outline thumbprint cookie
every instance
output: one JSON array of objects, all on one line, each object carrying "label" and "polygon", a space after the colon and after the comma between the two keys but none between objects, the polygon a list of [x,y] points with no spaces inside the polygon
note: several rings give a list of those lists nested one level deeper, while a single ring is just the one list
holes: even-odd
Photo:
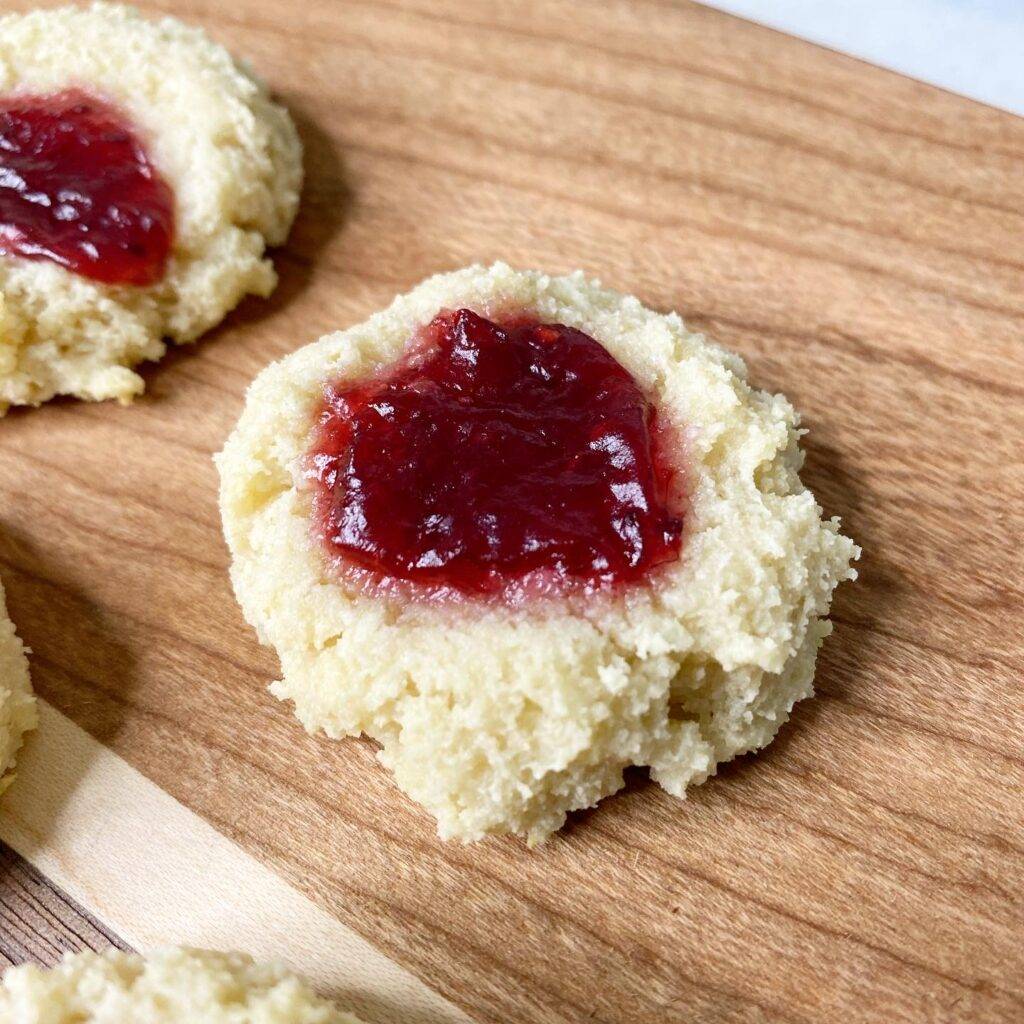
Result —
[{"label": "thumbprint cookie", "polygon": [[12,405],[36,405],[58,394],[126,402],[144,389],[134,365],[163,355],[166,339],[187,343],[218,323],[246,294],[269,295],[277,278],[264,249],[283,242],[296,213],[301,181],[301,145],[289,115],[250,72],[200,31],[171,18],[149,21],[125,6],[98,4],[88,7],[68,7],[0,16],[0,414]]},{"label": "thumbprint cookie", "polygon": [[400,788],[437,818],[441,836],[468,840],[509,832],[539,843],[560,827],[568,814],[620,789],[625,768],[638,764],[673,796],[710,777],[719,763],[769,743],[798,699],[809,696],[832,593],[859,552],[801,483],[798,417],[786,399],[750,388],[742,360],[685,327],[677,314],[662,315],[577,274],[558,278],[497,264],[432,277],[360,325],[327,336],[263,370],[250,387],[241,418],[217,459],[233,586],[246,618],[279,655],[282,673],[272,692],[292,702],[304,727],[334,737],[370,735]]}]

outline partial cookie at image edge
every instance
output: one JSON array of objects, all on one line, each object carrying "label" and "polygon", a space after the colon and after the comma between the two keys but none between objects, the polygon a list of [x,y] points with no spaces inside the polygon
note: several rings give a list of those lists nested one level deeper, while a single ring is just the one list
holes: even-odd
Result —
[{"label": "partial cookie at image edge", "polygon": [[360,1024],[357,1018],[316,994],[305,981],[278,964],[256,964],[248,955],[170,947],[144,957],[115,950],[69,954],[55,966],[46,970],[32,964],[9,968],[0,978],[0,1020],[57,1024],[82,1024],[102,1009],[104,1024],[137,1024],[143,1017],[148,1024],[307,1024]]},{"label": "partial cookie at image edge", "polygon": [[70,87],[83,88],[114,104],[130,118],[159,171],[175,191],[175,233],[170,259],[162,279],[149,286],[110,285],[81,276],[47,260],[0,256],[0,416],[11,405],[37,405],[62,393],[93,401],[112,399],[127,403],[145,387],[133,366],[162,356],[166,341],[190,342],[217,324],[247,294],[267,297],[276,285],[276,273],[264,250],[283,243],[297,211],[302,178],[302,147],[291,117],[252,73],[200,29],[171,18],[149,19],[127,6],[99,3],[86,7],[65,7],[0,16],[0,95],[54,95]]},{"label": "partial cookie at image edge", "polygon": [[0,580],[0,794],[13,782],[16,757],[26,733],[37,726],[36,701],[32,690],[26,651],[7,612],[5,590]]}]

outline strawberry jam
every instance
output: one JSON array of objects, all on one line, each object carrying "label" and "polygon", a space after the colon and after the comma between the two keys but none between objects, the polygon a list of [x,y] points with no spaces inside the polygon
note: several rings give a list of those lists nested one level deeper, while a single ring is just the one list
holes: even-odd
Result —
[{"label": "strawberry jam", "polygon": [[328,385],[307,466],[315,485],[314,520],[319,533],[341,571],[372,589],[439,597],[495,595],[512,603],[529,594],[563,594],[634,582],[679,555],[682,528],[679,480],[666,459],[666,443],[653,407],[629,373],[598,342],[574,328],[519,319],[496,324],[467,309],[441,312],[418,336],[404,360],[379,379]]},{"label": "strawberry jam", "polygon": [[150,285],[164,274],[173,236],[173,196],[120,110],[77,89],[46,96],[17,96],[0,100],[0,253],[30,259],[48,259],[85,277],[111,284]]}]

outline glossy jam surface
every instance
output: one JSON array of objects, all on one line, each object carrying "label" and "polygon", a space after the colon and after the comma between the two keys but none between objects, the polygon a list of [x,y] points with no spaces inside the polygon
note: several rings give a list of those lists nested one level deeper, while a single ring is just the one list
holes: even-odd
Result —
[{"label": "glossy jam surface", "polygon": [[534,594],[556,595],[639,581],[652,569],[679,556],[682,528],[678,475],[668,463],[655,411],[628,372],[597,342],[577,329],[517,319],[498,325],[466,309],[442,312],[420,333],[405,360],[384,377],[351,385],[328,386],[308,466],[316,487],[315,517],[322,539],[343,570],[353,568],[375,587],[433,596],[498,596],[512,603]]},{"label": "glossy jam surface", "polygon": [[163,277],[173,238],[173,193],[159,175],[125,117],[110,105],[77,89],[46,96],[19,96],[0,99],[0,253],[31,259],[48,259],[88,278],[111,284],[150,285]]}]

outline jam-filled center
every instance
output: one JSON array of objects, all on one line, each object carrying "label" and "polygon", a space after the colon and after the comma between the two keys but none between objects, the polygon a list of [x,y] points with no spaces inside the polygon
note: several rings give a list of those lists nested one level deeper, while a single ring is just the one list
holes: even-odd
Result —
[{"label": "jam-filled center", "polygon": [[535,593],[557,594],[640,580],[655,567],[678,557],[682,531],[678,475],[669,463],[656,411],[629,373],[596,340],[571,327],[519,319],[496,324],[467,309],[441,312],[421,333],[409,356],[385,377],[357,383],[328,385],[308,465],[316,486],[315,519],[321,537],[343,571],[354,571],[372,586],[392,586],[396,580],[445,595],[499,595],[509,600]]},{"label": "jam-filled center", "polygon": [[48,96],[15,96],[0,100],[0,253],[29,259],[49,259],[83,276],[106,283],[149,286],[163,277],[173,238],[173,192],[158,173],[124,115],[109,104],[75,89]]}]

